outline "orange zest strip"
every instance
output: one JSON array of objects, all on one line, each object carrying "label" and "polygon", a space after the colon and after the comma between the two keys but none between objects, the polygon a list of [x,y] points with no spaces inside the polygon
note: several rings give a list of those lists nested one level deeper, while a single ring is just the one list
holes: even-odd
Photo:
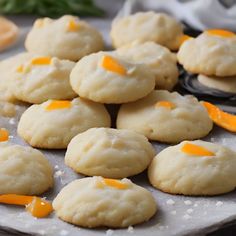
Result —
[{"label": "orange zest strip", "polygon": [[80,25],[76,22],[74,21],[76,20],[70,20],[68,26],[68,30],[71,31],[78,31],[80,27]]},{"label": "orange zest strip", "polygon": [[70,108],[71,106],[71,101],[63,100],[54,100],[50,102],[46,108],[47,111],[55,110],[59,109],[63,109]]},{"label": "orange zest strip", "polygon": [[24,69],[23,65],[21,65],[16,68],[16,72],[21,73],[22,73]]},{"label": "orange zest strip", "polygon": [[126,70],[118,61],[113,58],[114,57],[109,56],[105,55],[107,56],[103,56],[102,60],[102,64],[101,64],[103,68],[107,70],[121,75],[125,75],[126,74]]},{"label": "orange zest strip", "polygon": [[192,39],[194,38],[185,34],[183,34],[180,38],[180,46],[186,41],[190,39]]},{"label": "orange zest strip", "polygon": [[103,180],[105,184],[105,185],[118,189],[126,189],[128,188],[127,184],[125,184],[118,180],[105,178]]},{"label": "orange zest strip", "polygon": [[9,133],[6,129],[2,128],[0,128],[0,142],[3,142],[8,141],[9,137]]},{"label": "orange zest strip", "polygon": [[203,147],[190,143],[186,143],[182,146],[181,151],[190,155],[203,156],[212,156],[216,155],[212,152]]},{"label": "orange zest strip", "polygon": [[233,34],[233,32],[221,29],[210,29],[205,31],[208,32],[206,33],[213,35],[224,37],[225,37],[227,38],[236,36],[234,32]]},{"label": "orange zest strip", "polygon": [[155,104],[155,108],[164,107],[169,109],[173,109],[175,107],[174,103],[167,101],[160,101]]},{"label": "orange zest strip", "polygon": [[50,214],[53,210],[51,203],[45,200],[38,197],[32,196],[23,195],[11,194],[6,194],[4,195],[0,195],[0,203],[15,205],[21,205],[26,206],[26,210],[30,213],[35,217],[41,218],[46,216]]},{"label": "orange zest strip", "polygon": [[38,57],[40,58],[36,58],[32,59],[31,64],[34,65],[49,65],[51,62],[51,58],[49,57]]},{"label": "orange zest strip", "polygon": [[227,130],[232,132],[236,132],[236,115],[233,115],[225,112],[220,109],[216,106],[208,102],[202,101],[201,103],[207,110],[209,116],[214,123],[223,128]]}]

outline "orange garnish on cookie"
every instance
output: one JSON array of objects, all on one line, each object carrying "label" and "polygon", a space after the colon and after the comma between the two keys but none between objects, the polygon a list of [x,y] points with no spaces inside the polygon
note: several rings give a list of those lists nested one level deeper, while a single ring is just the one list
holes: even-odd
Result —
[{"label": "orange garnish on cookie", "polygon": [[105,185],[118,189],[126,189],[128,188],[127,184],[121,182],[121,181],[115,179],[111,179],[105,178],[103,180],[105,184]]},{"label": "orange garnish on cookie", "polygon": [[214,123],[223,128],[227,130],[232,132],[236,132],[236,115],[230,114],[223,111],[216,106],[208,102],[202,101],[201,103],[207,110],[209,116]]},{"label": "orange garnish on cookie", "polygon": [[103,68],[107,70],[121,75],[125,75],[126,74],[126,70],[117,60],[110,56],[106,55],[107,56],[103,56],[102,60],[102,64],[101,64]]},{"label": "orange garnish on cookie", "polygon": [[175,107],[174,103],[167,101],[160,101],[155,104],[155,108],[164,107],[169,109],[173,109]]},{"label": "orange garnish on cookie", "polygon": [[49,65],[51,62],[51,58],[49,57],[40,57],[32,59],[31,64],[34,65]]},{"label": "orange garnish on cookie", "polygon": [[9,137],[9,133],[6,129],[2,128],[0,128],[0,142],[3,142],[8,141]]},{"label": "orange garnish on cookie", "polygon": [[70,20],[68,24],[68,30],[73,32],[74,31],[78,31],[80,27],[80,25],[74,20]]},{"label": "orange garnish on cookie", "polygon": [[21,205],[26,206],[26,210],[30,213],[35,217],[40,218],[48,216],[53,210],[51,203],[41,198],[33,196],[22,195],[12,194],[6,194],[4,195],[0,195],[0,203],[15,205]]},{"label": "orange garnish on cookie", "polygon": [[189,36],[185,34],[183,34],[180,38],[180,46],[186,41],[193,38],[194,37]]},{"label": "orange garnish on cookie", "polygon": [[190,143],[186,143],[182,146],[181,151],[190,155],[203,156],[213,156],[216,155],[212,152],[203,147],[201,147],[201,146]]},{"label": "orange garnish on cookie", "polygon": [[46,108],[46,110],[50,111],[52,110],[63,109],[70,108],[71,106],[71,101],[63,100],[52,100],[48,105]]},{"label": "orange garnish on cookie", "polygon": [[205,31],[208,32],[206,33],[213,35],[219,36],[221,37],[225,37],[227,38],[236,36],[234,32],[233,34],[233,32],[221,29],[210,29]]}]

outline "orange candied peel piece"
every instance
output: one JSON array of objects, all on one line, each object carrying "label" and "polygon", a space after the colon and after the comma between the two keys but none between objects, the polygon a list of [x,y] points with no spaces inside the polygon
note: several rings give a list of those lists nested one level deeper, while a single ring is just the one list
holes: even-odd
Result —
[{"label": "orange candied peel piece", "polygon": [[102,182],[98,181],[100,182],[97,182],[96,186],[97,184],[97,187],[102,188],[105,186],[103,185],[118,189],[123,190],[123,189],[127,189],[128,187],[129,186],[125,183],[122,183],[120,180],[105,178],[104,177]]},{"label": "orange candied peel piece", "polygon": [[0,142],[3,142],[8,141],[9,137],[9,133],[6,129],[2,128],[0,128]]},{"label": "orange candied peel piece", "polygon": [[209,34],[218,36],[228,38],[236,36],[234,32],[233,34],[233,32],[221,29],[211,29],[204,31],[207,32]]},{"label": "orange candied peel piece", "polygon": [[51,58],[49,57],[40,57],[32,59],[31,64],[34,65],[50,65],[51,63]]},{"label": "orange candied peel piece", "polygon": [[181,151],[190,155],[203,156],[215,156],[215,154],[207,149],[201,146],[194,144],[190,143],[186,143],[182,146]]},{"label": "orange candied peel piece", "polygon": [[180,37],[180,46],[186,41],[190,39],[192,39],[194,38],[188,35],[184,34]]},{"label": "orange candied peel piece", "polygon": [[0,195],[0,203],[15,205],[19,205],[26,206],[26,210],[30,213],[35,217],[40,218],[48,216],[53,210],[52,205],[51,203],[43,199],[38,197],[25,195],[10,194],[6,194],[4,195]]},{"label": "orange candied peel piece", "polygon": [[175,108],[175,104],[169,101],[160,101],[155,104],[155,108],[164,107],[170,109],[171,109]]},{"label": "orange candied peel piece", "polygon": [[106,55],[104,57],[103,55],[102,62],[102,67],[108,71],[110,71],[121,75],[125,75],[126,74],[126,70],[117,60],[110,56]]},{"label": "orange candied peel piece", "polygon": [[209,116],[214,123],[219,126],[227,130],[232,132],[236,132],[236,115],[231,114],[223,111],[221,109],[214,105],[208,102],[202,101],[201,103],[207,110]]},{"label": "orange candied peel piece", "polygon": [[73,32],[74,31],[78,31],[80,27],[79,23],[74,20],[71,19],[68,24],[68,30]]},{"label": "orange candied peel piece", "polygon": [[71,106],[71,101],[65,100],[53,100],[47,105],[46,110],[48,111],[62,109],[70,108]]}]

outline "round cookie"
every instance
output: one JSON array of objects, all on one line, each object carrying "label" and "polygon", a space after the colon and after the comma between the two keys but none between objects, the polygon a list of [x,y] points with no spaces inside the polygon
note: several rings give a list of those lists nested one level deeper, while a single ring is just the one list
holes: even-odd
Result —
[{"label": "round cookie", "polygon": [[175,146],[168,147],[159,153],[153,160],[148,170],[149,180],[153,186],[165,192],[174,194],[195,195],[213,195],[222,194],[234,190],[236,186],[236,153],[229,149],[218,144],[197,140],[195,141],[185,141]]},{"label": "round cookie", "polygon": [[144,136],[129,130],[120,130],[108,128],[91,128],[83,133],[79,134],[72,139],[68,146],[65,158],[65,163],[74,170],[79,173],[90,176],[102,176],[108,178],[123,178],[138,174],[145,170],[150,163],[155,154],[155,151],[152,146]]},{"label": "round cookie", "polygon": [[183,33],[182,25],[178,22],[172,17],[166,14],[162,13],[157,13],[150,11],[148,12],[139,12],[135,14],[116,19],[113,21],[111,30],[110,34],[114,47],[118,48],[127,44],[129,44],[137,40],[142,43],[149,41],[155,42],[168,48],[172,50],[176,50],[179,48],[181,37]]},{"label": "round cookie", "polygon": [[236,75],[236,35],[226,36],[218,33],[214,31],[209,30],[209,31],[204,32],[196,38],[193,38],[185,41],[181,46],[177,54],[177,57],[180,64],[182,64],[185,69],[190,72],[193,73],[223,77],[228,76],[232,76]]},{"label": "round cookie", "polygon": [[68,15],[65,15],[60,18],[55,20],[48,18],[44,18],[36,20],[33,26],[26,39],[25,44],[26,49],[30,52],[47,56],[56,57],[69,60],[76,61],[88,54],[102,50],[104,46],[102,37],[100,33],[92,26],[76,17]]},{"label": "round cookie", "polygon": [[118,57],[114,53],[100,52],[85,57],[80,60],[73,69],[70,76],[71,85],[74,91],[80,96],[96,102],[105,103],[124,103],[134,101],[143,97],[150,93],[155,88],[155,78],[153,73],[149,71],[148,67],[144,65],[136,64],[125,61]]},{"label": "round cookie", "polygon": [[0,194],[8,194],[12,193],[14,194],[33,195],[37,195],[41,194],[53,186],[53,172],[51,167],[48,161],[42,153],[37,150],[30,147],[25,147],[17,145],[10,145],[7,143],[0,143]]},{"label": "round cookie", "polygon": [[74,62],[66,60],[61,60],[56,58],[37,56],[33,57],[15,68],[10,85],[11,91],[16,98],[23,101],[31,103],[41,103],[46,101],[50,99],[71,99],[77,96],[75,92],[71,88],[69,79],[70,73],[75,64]]},{"label": "round cookie", "polygon": [[58,217],[67,222],[84,227],[92,228],[101,226],[121,228],[130,226],[147,221],[155,214],[157,207],[154,199],[150,192],[126,179],[119,180],[109,179],[105,179],[101,177],[89,177],[87,178],[79,179],[72,182],[62,189],[53,202],[53,207]]},{"label": "round cookie", "polygon": [[232,93],[236,93],[236,76],[228,77],[221,77],[209,76],[201,75],[202,74],[198,75],[198,81],[202,84],[208,87],[212,88],[226,92]]},{"label": "round cookie", "polygon": [[26,110],[22,115],[18,125],[18,135],[33,147],[44,148],[61,149],[66,148],[72,138],[79,133],[83,132],[88,129],[94,127],[110,127],[110,117],[104,106],[105,105],[95,103],[81,98],[77,98],[71,101],[50,100],[39,105],[33,105]]},{"label": "round cookie", "polygon": [[21,53],[14,56],[8,58],[4,60],[0,61],[0,100],[12,102],[13,101],[15,101],[15,97],[12,92],[10,88],[11,80],[12,77],[14,72],[14,68],[15,68],[32,57],[32,55],[28,53]]},{"label": "round cookie", "polygon": [[200,138],[206,136],[211,131],[213,124],[205,108],[192,96],[182,96],[176,92],[171,93],[164,90],[155,90],[146,97],[135,102],[122,105],[118,113],[117,122],[117,128],[122,129],[129,129],[145,135],[149,139],[169,143],[177,143],[184,140],[191,140]]},{"label": "round cookie", "polygon": [[117,54],[126,60],[136,63],[144,64],[148,66],[155,76],[156,84],[156,89],[161,89],[172,90],[177,83],[178,79],[178,72],[176,56],[172,53],[166,48],[153,42],[146,42],[142,44],[135,42],[130,45],[124,46],[116,50]]}]

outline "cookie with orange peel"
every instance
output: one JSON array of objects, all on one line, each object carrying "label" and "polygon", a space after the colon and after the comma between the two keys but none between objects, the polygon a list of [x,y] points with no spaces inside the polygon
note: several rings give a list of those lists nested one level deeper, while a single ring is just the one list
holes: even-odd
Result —
[{"label": "cookie with orange peel", "polygon": [[213,123],[209,117],[206,110],[198,101],[194,96],[182,96],[175,92],[171,93],[164,90],[155,90],[146,97],[135,102],[122,105],[118,113],[117,122],[117,128],[122,129],[129,129],[145,135],[149,139],[169,143],[177,143],[187,139],[190,140],[198,139],[207,135],[211,130],[213,126]]},{"label": "cookie with orange peel", "polygon": [[112,179],[108,179],[95,176],[97,177],[90,177],[76,180],[70,183],[61,190],[53,202],[53,207],[57,216],[64,221],[76,225],[89,228],[102,227],[102,226],[116,228],[121,228],[130,226],[147,221],[155,214],[157,207],[154,199],[151,193],[147,190],[133,183],[127,179],[118,180]]},{"label": "cookie with orange peel", "polygon": [[226,193],[234,190],[236,186],[236,174],[235,170],[236,166],[236,152],[229,149],[229,148],[216,144],[199,140],[194,141],[184,141],[175,146],[168,147],[156,155],[148,169],[148,175],[150,183],[156,188],[164,192],[173,194],[194,195],[196,196],[201,195],[217,195]]},{"label": "cookie with orange peel", "polygon": [[99,52],[87,56],[83,58],[76,64],[71,73],[70,78],[71,85],[74,91],[81,97],[97,102],[110,104],[114,103],[117,104],[131,102],[146,96],[148,94],[155,88],[155,76],[146,65],[136,63],[128,62],[115,54],[110,52]]},{"label": "cookie with orange peel", "polygon": [[50,100],[38,105],[33,105],[26,110],[22,115],[18,125],[18,132],[19,136],[32,146],[34,147],[50,149],[62,149],[66,148],[72,138],[79,133],[83,132],[90,128],[97,127],[110,127],[110,117],[106,109],[103,104],[100,104],[80,98],[76,98],[71,101],[69,100]]},{"label": "cookie with orange peel", "polygon": [[220,77],[235,76],[236,74],[236,35],[232,32],[224,30],[218,29],[211,29],[207,30],[195,38],[190,40],[186,40],[181,46],[177,54],[178,62],[188,71],[192,73],[208,75],[209,76],[216,76]]}]

